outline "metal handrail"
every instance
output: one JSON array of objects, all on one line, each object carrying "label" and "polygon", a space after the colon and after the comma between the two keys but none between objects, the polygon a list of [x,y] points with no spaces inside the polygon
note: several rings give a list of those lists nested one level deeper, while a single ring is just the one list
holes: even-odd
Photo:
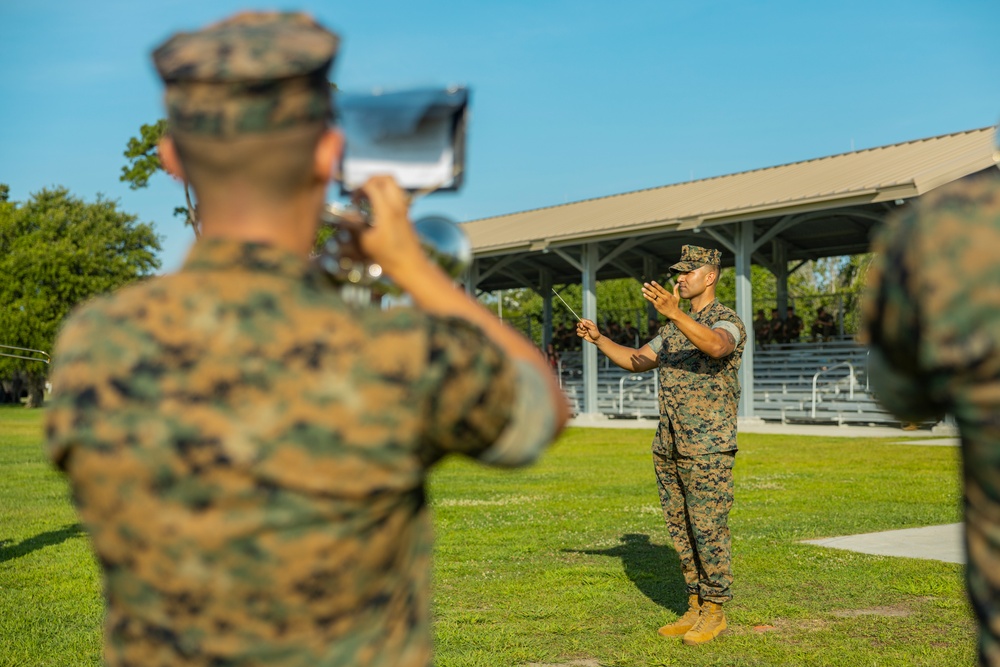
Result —
[{"label": "metal handrail", "polygon": [[854,366],[849,362],[840,362],[817,372],[812,379],[812,395],[811,418],[816,418],[817,392],[817,381],[820,375],[822,375],[837,368],[847,366],[850,370],[849,378],[850,380],[850,386],[849,397],[852,401],[854,397],[854,387],[856,380]]},{"label": "metal handrail", "polygon": [[866,379],[865,391],[870,393],[870,387],[869,380],[870,374],[867,370],[870,366],[870,354],[871,350],[868,350],[865,355],[866,365],[866,371],[865,375]]},{"label": "metal handrail", "polygon": [[[645,375],[638,373],[632,373],[634,374],[623,375],[619,382],[619,391],[618,414],[624,414],[624,384],[626,380],[641,381],[645,379]],[[655,390],[656,377],[655,373],[653,377],[654,385]]]},{"label": "metal handrail", "polygon": [[7,353],[0,351],[0,356],[40,362],[47,364],[49,364],[51,360],[49,354],[44,351],[35,349],[0,344],[0,348],[7,349],[16,350],[24,352],[34,353],[37,355],[42,355],[43,359],[37,356],[29,356]]}]

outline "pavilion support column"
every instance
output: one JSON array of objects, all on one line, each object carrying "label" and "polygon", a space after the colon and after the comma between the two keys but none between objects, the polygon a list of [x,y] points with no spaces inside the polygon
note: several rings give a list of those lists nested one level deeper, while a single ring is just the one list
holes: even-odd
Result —
[{"label": "pavilion support column", "polygon": [[[589,243],[584,246],[582,254],[581,270],[582,276],[582,296],[583,308],[582,317],[597,322],[596,303],[596,274],[598,266],[598,248],[596,243]],[[581,341],[583,362],[584,400],[583,406],[585,413],[595,417],[598,413],[597,392],[597,346]]]},{"label": "pavilion support column", "polygon": [[464,285],[466,293],[475,298],[476,290],[479,280],[480,266],[478,260],[474,259],[473,260],[464,275]]},{"label": "pavilion support column", "polygon": [[754,246],[753,233],[754,229],[752,221],[737,222],[734,236],[736,312],[744,324],[748,338],[744,345],[741,364],[738,374],[741,390],[741,395],[738,413],[738,418],[754,418],[754,374],[753,308],[751,274],[751,257]]},{"label": "pavilion support column", "polygon": [[[646,281],[656,280],[658,276],[658,267],[655,257],[643,257],[643,274]],[[655,321],[659,324],[660,317],[652,302],[646,301],[646,309],[647,321],[651,320]],[[654,337],[654,331],[650,331],[648,335],[650,339]]]},{"label": "pavilion support column", "polygon": [[780,319],[784,319],[786,315],[788,303],[788,276],[789,278],[787,255],[787,248],[785,244],[778,240],[774,240],[772,248],[773,250],[776,284],[776,305]]},{"label": "pavilion support column", "polygon": [[542,321],[542,348],[543,352],[548,349],[548,345],[552,342],[553,312],[552,301],[553,295],[552,291],[553,285],[551,271],[543,270],[540,277],[540,289],[543,302]]}]

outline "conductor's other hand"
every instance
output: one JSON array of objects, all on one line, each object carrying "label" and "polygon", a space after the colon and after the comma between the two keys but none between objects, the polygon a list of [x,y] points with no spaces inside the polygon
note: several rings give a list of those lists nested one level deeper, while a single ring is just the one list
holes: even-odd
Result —
[{"label": "conductor's other hand", "polygon": [[576,325],[576,332],[579,337],[591,343],[595,344],[601,339],[602,335],[597,326],[594,322],[588,319],[580,319]]},{"label": "conductor's other hand", "polygon": [[371,206],[371,226],[362,230],[358,240],[361,251],[366,257],[379,264],[392,277],[397,278],[399,273],[423,268],[421,260],[427,261],[418,237],[409,218],[409,197],[390,175],[377,175],[370,178],[360,189],[355,198],[366,198]]},{"label": "conductor's other hand", "polygon": [[669,290],[654,281],[643,283],[642,291],[643,297],[652,304],[659,314],[663,315],[669,319],[673,319],[680,311],[680,304],[679,285],[674,285],[672,291]]}]

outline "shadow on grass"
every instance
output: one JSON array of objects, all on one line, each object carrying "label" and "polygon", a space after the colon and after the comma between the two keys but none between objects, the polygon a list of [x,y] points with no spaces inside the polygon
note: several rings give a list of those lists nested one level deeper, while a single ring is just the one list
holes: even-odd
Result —
[{"label": "shadow on grass", "polygon": [[563,549],[564,552],[578,553],[616,557],[621,559],[626,574],[641,592],[657,605],[681,615],[689,608],[685,582],[681,572],[679,559],[673,547],[651,543],[648,535],[631,533],[620,536],[621,544],[612,548],[597,550],[575,549]]},{"label": "shadow on grass", "polygon": [[67,525],[59,529],[44,532],[24,540],[17,544],[12,544],[12,540],[0,540],[0,563],[16,559],[43,548],[59,544],[69,539],[85,536],[85,532],[79,523]]}]

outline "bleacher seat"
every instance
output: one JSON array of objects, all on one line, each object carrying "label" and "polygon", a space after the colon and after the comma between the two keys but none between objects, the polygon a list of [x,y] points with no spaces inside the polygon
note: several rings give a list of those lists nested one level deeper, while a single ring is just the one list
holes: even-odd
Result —
[{"label": "bleacher seat", "polygon": [[[899,425],[900,421],[882,408],[868,390],[867,349],[848,338],[819,342],[804,342],[767,346],[754,352],[754,415],[767,421],[874,425],[879,424]],[[598,363],[597,398],[599,412],[613,418],[654,418],[658,417],[656,374],[652,371],[641,374],[627,373],[601,356]],[[583,406],[582,356],[578,351],[563,353],[561,383],[575,413],[581,413]]]}]

